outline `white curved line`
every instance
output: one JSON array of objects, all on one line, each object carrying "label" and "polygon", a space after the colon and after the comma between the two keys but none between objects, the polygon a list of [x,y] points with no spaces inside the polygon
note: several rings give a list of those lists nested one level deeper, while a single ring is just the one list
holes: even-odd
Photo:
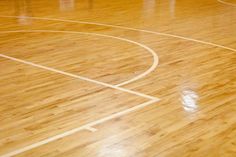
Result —
[{"label": "white curved line", "polygon": [[223,1],[224,0],[216,0],[219,2],[223,4],[232,6],[236,7],[236,4],[231,3]]},{"label": "white curved line", "polygon": [[[176,35],[165,33],[158,32],[147,30],[142,29],[134,28],[123,26],[107,24],[100,23],[94,22],[89,22],[77,20],[72,20],[60,19],[54,18],[36,17],[24,17],[26,18],[40,20],[48,20],[55,21],[68,22],[73,23],[86,24],[102,26],[109,27],[117,28],[121,29],[137,31],[148,33],[152,34],[165,36],[177,38],[181,39],[195,42],[200,43],[217,47],[229,50],[236,52],[236,49],[235,49],[221,45],[214,43],[204,41],[196,39],[186,37],[178,35]],[[11,18],[21,18],[18,16],[6,16],[0,15],[0,17]]]},{"label": "white curved line", "polygon": [[[120,26],[116,25],[107,24],[92,22],[81,21],[77,20],[78,21],[72,20],[60,19],[54,18],[36,17],[27,17],[25,18],[40,20],[58,21],[65,22],[76,23],[83,24],[87,24],[101,26],[116,28],[127,30],[138,31],[152,34],[164,36],[176,38],[185,40],[199,43],[207,45],[210,45],[216,47],[222,48],[228,50],[230,50],[236,52],[236,49],[235,49],[221,45],[209,42],[199,40],[182,36],[165,33],[151,31],[149,30],[140,29],[136,28],[132,28],[124,26]],[[134,81],[143,77],[150,73],[151,71],[150,69],[154,69],[152,67],[143,75],[141,73],[142,77],[138,77],[136,80],[136,77],[132,79],[122,83],[121,83],[116,86],[121,86]],[[18,16],[6,16],[0,15],[0,17],[11,18],[21,18]]]},{"label": "white curved line", "polygon": [[136,95],[142,97],[152,100],[158,100],[160,99],[153,96],[148,95],[138,92],[121,87],[117,87],[117,86],[102,82],[78,75],[73,74],[68,72],[63,71],[53,68],[38,64],[24,60],[9,56],[8,55],[0,54],[0,58],[1,57],[18,62],[32,66],[49,71],[56,73],[57,73],[74,78],[86,81],[103,86],[114,89],[128,93]]},{"label": "white curved line", "polygon": [[[129,30],[144,32],[153,34],[171,37],[177,38],[190,41],[196,42],[200,43],[217,47],[229,50],[236,52],[236,49],[231,48],[213,43],[203,41],[195,39],[185,37],[181,36],[164,33],[156,32],[147,30],[132,28],[127,27],[123,26],[112,25],[108,24],[104,24],[91,22],[77,21],[71,20],[67,20],[51,18],[30,17],[28,17],[26,18],[28,18],[42,20],[61,21],[65,22],[78,23],[89,24],[103,26],[117,28]],[[7,154],[6,156],[4,155],[2,156],[7,157],[18,154],[31,149],[37,147],[46,143],[48,143],[57,139],[61,139],[60,135],[58,137],[56,136],[37,143],[24,148],[16,151],[12,153]],[[63,137],[78,131],[81,129],[87,129],[87,125],[85,128],[77,128],[77,130],[73,130],[70,132],[64,134]],[[112,86],[114,87],[112,88],[121,88],[118,90],[124,90],[123,88],[119,87],[104,83],[101,83],[109,87]],[[0,16],[0,17],[19,18],[18,16]],[[151,103],[157,101],[153,97],[151,102],[147,102],[145,105],[149,103]],[[103,119],[93,123],[93,125],[95,125],[101,121],[103,120]],[[71,76],[78,77],[77,75],[70,74],[73,75]],[[99,81],[91,80],[95,83]],[[90,124],[89,127],[91,126]],[[100,33],[99,35],[101,35]],[[126,92],[126,89],[125,90]]]},{"label": "white curved line", "polygon": [[71,31],[64,31],[46,30],[16,30],[14,31],[1,31],[0,34],[5,33],[11,33],[28,32],[42,32],[59,33],[69,33],[78,34],[89,35],[93,35],[103,37],[111,38],[127,42],[137,45],[143,48],[151,54],[153,58],[153,63],[151,67],[149,69],[135,77],[129,80],[116,85],[115,86],[119,87],[123,85],[125,85],[132,82],[137,80],[143,77],[144,77],[150,73],[155,70],[158,65],[159,59],[155,51],[145,45],[138,42],[133,41],[128,39],[114,36],[102,34],[92,33],[85,32]]}]

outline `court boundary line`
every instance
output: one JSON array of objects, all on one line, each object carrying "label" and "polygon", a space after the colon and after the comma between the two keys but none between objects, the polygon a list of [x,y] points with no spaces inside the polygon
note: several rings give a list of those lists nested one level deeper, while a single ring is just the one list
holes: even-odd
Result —
[{"label": "court boundary line", "polygon": [[98,130],[96,128],[89,126],[90,127],[86,127],[86,130],[93,132],[96,132]]},{"label": "court boundary line", "polygon": [[[129,30],[143,32],[147,33],[152,34],[163,36],[171,37],[185,40],[190,41],[191,41],[203,44],[221,48],[229,50],[236,52],[236,49],[225,46],[210,42],[200,40],[191,38],[178,35],[171,34],[167,33],[159,32],[148,30],[136,28],[132,28],[130,27],[117,25],[109,24],[100,23],[96,22],[92,22],[77,20],[60,19],[56,18],[40,17],[36,17],[26,16],[28,17],[23,17],[25,18],[38,20],[42,20],[57,21],[73,23],[84,24],[93,25],[109,27],[122,29],[127,30]],[[0,15],[0,17],[7,18],[22,18],[19,16],[12,16]]]},{"label": "court boundary line", "polygon": [[145,98],[152,100],[159,100],[159,98],[152,96],[141,93],[136,91],[132,91],[132,90],[121,87],[117,87],[117,86],[102,82],[78,75],[73,74],[68,72],[66,72],[53,68],[49,67],[39,64],[38,64],[28,61],[21,59],[20,59],[6,55],[2,54],[0,54],[0,58],[1,57],[18,62],[25,64],[42,69],[56,73],[57,73],[74,78],[75,78],[89,82],[100,85],[110,88],[122,91],[128,93],[132,94]]},{"label": "court boundary line", "polygon": [[122,116],[140,109],[150,105],[156,102],[158,102],[158,100],[151,100],[149,101],[135,106],[120,112],[112,114],[113,115],[108,116],[81,126],[57,135],[51,137],[40,141],[27,146],[8,153],[6,154],[0,155],[0,157],[11,157],[25,152],[41,146],[61,139],[79,132],[79,131],[86,130],[93,128],[93,126],[101,124],[113,119],[117,118]]},{"label": "court boundary line", "polygon": [[[236,49],[235,49],[221,45],[209,42],[199,40],[191,38],[181,36],[177,35],[174,35],[166,33],[157,32],[146,30],[134,28],[130,28],[130,27],[114,25],[98,23],[94,22],[77,21],[71,20],[67,20],[52,18],[31,17],[30,17],[25,17],[28,18],[39,20],[43,20],[60,21],[65,22],[89,24],[94,25],[110,27],[123,29],[137,31],[144,32],[152,34],[165,36],[182,39],[184,40],[191,41],[204,44],[229,50],[236,52]],[[47,143],[42,144],[38,143],[39,144],[35,143],[31,145],[23,148],[7,154],[5,154],[9,156],[0,156],[1,157],[8,157],[13,156],[11,154],[15,152],[16,154],[13,155],[19,154],[37,147],[43,145]],[[150,103],[150,104],[156,102],[160,100],[157,98],[156,98],[149,101],[144,103],[144,104],[146,103],[146,105]],[[21,18],[18,16],[0,16],[0,17],[19,18]],[[88,127],[84,128],[85,130],[88,128],[93,127],[91,126],[86,126]],[[118,83],[117,87],[116,85],[115,87],[120,88]],[[52,138],[53,141],[57,140],[57,139],[53,140]],[[69,135],[64,136],[65,137]],[[109,83],[108,85],[110,86]],[[139,105],[135,106],[136,107]],[[51,141],[47,142],[48,143]],[[61,138],[57,138],[59,139]],[[9,155],[10,153],[10,156]]]},{"label": "court boundary line", "polygon": [[[77,128],[67,131],[61,134],[56,135],[32,144],[30,145],[2,155],[0,157],[10,157],[24,152],[40,146],[51,142],[62,138],[73,134],[82,130],[87,130],[93,132],[97,131],[98,130],[92,126],[94,126],[105,122],[120,116],[125,115],[129,113],[159,101],[160,99],[156,97],[151,96],[141,93],[127,89],[114,85],[112,85],[84,77],[52,68],[24,60],[9,56],[8,55],[0,54],[0,58],[1,57],[18,62],[29,65],[39,68],[57,73],[76,78],[86,81],[105,86],[111,88],[115,89],[132,94],[146,98],[151,100],[135,106],[116,113],[95,121],[81,126]],[[27,32],[58,32],[84,34],[94,35],[113,38],[135,44],[143,48],[152,54],[154,62],[150,69],[155,69],[158,64],[158,57],[154,50],[140,43],[124,38],[117,37],[113,36],[94,33],[81,32],[69,31],[63,31],[41,30],[19,30],[17,31],[1,31],[0,33],[6,33]],[[138,75],[138,77],[143,77],[148,74],[142,73],[142,75]],[[127,81],[132,82],[132,80],[137,80],[136,76],[135,78]],[[121,83],[124,84],[125,82]]]},{"label": "court boundary line", "polygon": [[157,54],[154,50],[147,46],[141,43],[128,39],[120,37],[118,37],[110,35],[94,33],[89,32],[71,31],[66,31],[48,30],[14,30],[12,31],[0,31],[0,34],[11,33],[47,33],[64,33],[79,34],[86,35],[97,36],[101,37],[110,38],[118,40],[127,42],[138,46],[144,49],[152,55],[153,61],[151,66],[146,70],[140,74],[126,81],[122,82],[114,86],[122,86],[140,79],[146,76],[152,72],[156,69],[159,63],[159,58]]},{"label": "court boundary line", "polygon": [[67,76],[90,82],[110,88],[122,91],[128,93],[132,94],[149,99],[151,99],[148,101],[140,104],[116,113],[114,113],[110,115],[105,117],[86,124],[57,135],[53,136],[27,146],[20,148],[8,153],[1,155],[0,156],[1,157],[11,157],[13,156],[30,150],[43,145],[60,139],[78,132],[84,130],[88,130],[94,132],[98,130],[93,127],[95,126],[106,122],[113,119],[130,113],[145,107],[161,100],[159,98],[148,95],[134,91],[113,85],[112,85],[102,82],[94,80],[81,76],[62,71],[31,62],[20,59],[2,54],[0,54],[0,57],[8,59],[14,61],[18,62],[35,67],[49,71],[61,74]]},{"label": "court boundary line", "polygon": [[236,4],[230,3],[231,2],[227,2],[223,0],[217,0],[218,2],[223,4],[226,5],[236,7]]}]

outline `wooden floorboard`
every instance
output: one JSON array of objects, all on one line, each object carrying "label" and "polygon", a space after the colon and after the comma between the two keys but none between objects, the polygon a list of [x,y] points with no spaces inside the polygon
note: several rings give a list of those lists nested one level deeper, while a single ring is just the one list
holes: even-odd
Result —
[{"label": "wooden floorboard", "polygon": [[80,1],[66,0],[1,0],[0,6],[0,157],[111,157],[236,157],[236,32],[236,0],[168,0],[129,0],[110,1],[106,0],[84,0]]}]

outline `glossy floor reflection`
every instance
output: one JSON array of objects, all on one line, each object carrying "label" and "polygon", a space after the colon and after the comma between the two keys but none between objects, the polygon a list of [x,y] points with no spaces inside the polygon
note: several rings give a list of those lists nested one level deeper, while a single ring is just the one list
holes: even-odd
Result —
[{"label": "glossy floor reflection", "polygon": [[211,0],[128,0],[111,1],[101,0],[37,0],[1,0],[0,5],[0,100],[0,157],[33,157],[153,157],[236,157],[236,149],[236,41],[236,1],[232,0],[223,1]]}]

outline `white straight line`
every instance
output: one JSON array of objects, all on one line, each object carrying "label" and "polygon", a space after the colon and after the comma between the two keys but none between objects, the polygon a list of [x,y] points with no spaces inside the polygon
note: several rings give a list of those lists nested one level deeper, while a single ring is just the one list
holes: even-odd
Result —
[{"label": "white straight line", "polygon": [[0,31],[1,35],[3,33],[11,33],[28,32],[42,32],[59,33],[69,33],[78,34],[89,35],[93,35],[103,37],[111,38],[127,42],[137,45],[141,47],[151,54],[153,58],[153,62],[152,65],[149,69],[135,77],[127,81],[121,83],[115,86],[122,86],[135,81],[142,78],[146,76],[150,73],[155,70],[158,65],[159,60],[158,56],[154,50],[145,45],[138,42],[133,41],[128,39],[114,36],[102,34],[92,33],[85,32],[71,31],[64,31],[46,30],[16,30],[14,31]]},{"label": "white straight line", "polygon": [[100,85],[115,89],[125,92],[140,96],[148,99],[155,100],[159,100],[158,98],[141,93],[127,89],[120,87],[119,87],[105,83],[98,81],[94,80],[84,77],[70,73],[59,70],[45,66],[31,62],[16,58],[2,54],[0,54],[0,57],[6,58],[14,61],[22,63],[36,67],[50,71],[64,75],[79,79],[94,83]]},{"label": "white straight line", "polygon": [[[123,26],[107,24],[100,23],[94,22],[90,22],[77,20],[73,20],[59,19],[55,18],[37,17],[24,17],[26,18],[40,20],[46,20],[55,21],[68,22],[73,23],[86,24],[102,26],[109,27],[117,28],[121,29],[137,31],[142,32],[158,35],[166,36],[191,41],[204,44],[213,46],[229,50],[236,52],[236,49],[235,49],[221,45],[209,42],[203,41],[196,39],[171,34],[158,32],[147,30],[142,29],[134,28]],[[0,17],[11,18],[21,18],[18,16],[6,16],[0,15]]]},{"label": "white straight line", "polygon": [[135,111],[145,107],[149,105],[159,101],[159,99],[155,99],[157,100],[151,100],[147,102],[141,104],[130,108],[121,112],[119,112],[104,118],[97,121],[91,123],[86,126],[90,127],[94,127],[94,126],[105,122],[115,118],[120,117],[127,114]]},{"label": "white straight line", "polygon": [[49,143],[60,139],[65,137],[76,133],[82,130],[85,130],[96,125],[98,125],[105,122],[115,118],[117,118],[119,117],[135,111],[145,107],[154,103],[158,101],[159,100],[152,100],[147,102],[146,102],[128,109],[117,113],[115,113],[111,115],[101,119],[95,121],[82,126],[71,130],[57,135],[41,141],[25,147],[14,151],[0,156],[1,157],[11,157],[16,155],[27,151],[35,148]]},{"label": "white straight line", "polygon": [[236,4],[235,4],[221,0],[217,0],[217,1],[226,5],[227,5],[231,6],[236,7]]},{"label": "white straight line", "polygon": [[[152,34],[165,36],[177,38],[181,39],[195,42],[213,46],[229,50],[236,52],[236,49],[235,49],[217,44],[209,42],[199,40],[181,36],[158,32],[151,31],[147,30],[132,28],[124,26],[119,26],[115,25],[105,24],[93,22],[78,21],[72,20],[67,20],[52,18],[34,17],[26,17],[32,19],[45,20],[58,21],[85,24],[90,24],[94,25],[110,27],[123,29],[128,30],[138,31]],[[61,138],[60,135],[59,136],[55,136],[46,140],[40,142],[21,149],[15,151],[0,157],[10,157],[12,156],[26,151],[42,145]],[[85,129],[94,125],[95,124],[91,125],[90,123],[90,125],[83,127],[85,126],[80,127],[80,130],[78,127],[76,132]],[[149,103],[147,104],[156,102],[159,100],[156,98],[152,100],[146,103]],[[70,130],[71,133],[66,132],[63,137],[70,135],[74,133],[72,129],[71,132]],[[0,17],[19,18],[21,18],[18,16],[0,16]],[[103,123],[101,122],[106,121],[107,121],[105,117],[104,119],[106,120],[101,119],[100,121],[99,119],[97,124]],[[104,86],[108,86],[106,85],[112,86],[111,88],[115,87],[111,85],[105,83],[99,82],[99,84],[102,83],[102,85],[105,84]],[[94,79],[93,81],[89,81],[91,82],[95,81]],[[118,113],[117,113],[118,115],[120,114]],[[116,117],[115,114],[114,117]]]},{"label": "white straight line", "polygon": [[92,132],[96,132],[98,130],[96,128],[92,127],[88,127],[85,129]]},{"label": "white straight line", "polygon": [[[64,133],[44,140],[26,147],[17,150],[1,156],[0,157],[10,157],[24,152],[37,147],[48,143],[67,136],[82,130],[88,130],[94,132],[98,130],[92,126],[100,124],[112,119],[129,113],[142,108],[151,104],[152,103],[159,101],[159,99],[158,98],[147,95],[137,92],[126,89],[116,86],[101,82],[87,78],[69,73],[65,72],[52,68],[37,64],[27,61],[16,58],[2,54],[0,54],[0,57],[2,57],[19,62],[29,65],[33,66],[47,70],[65,75],[76,78],[91,82],[108,87],[112,88],[129,93],[133,94],[150,99],[152,100],[144,103],[118,113],[113,114],[109,116],[96,121],[80,127],[69,131]],[[155,68],[153,65],[148,71],[153,68],[154,70],[158,63],[158,57],[155,53],[152,49],[151,54],[153,54],[154,53],[154,66],[156,64]],[[132,43],[135,43],[140,46],[146,49],[150,52],[151,49],[146,46],[136,42],[126,39],[122,38],[124,41],[128,41]],[[109,37],[107,36],[109,35],[104,35],[99,34],[97,35]],[[114,38],[121,39],[121,38],[111,36]],[[53,32],[60,32],[58,31],[50,31]],[[82,33],[85,34],[92,34],[90,33]],[[132,80],[138,80],[134,78],[133,78]],[[133,82],[130,80],[126,82]],[[17,32],[15,31],[10,31],[13,32]],[[77,32],[75,33],[79,33],[81,32]],[[141,78],[140,76],[137,78]],[[148,74],[143,75],[144,76]],[[155,55],[157,56],[156,58]]]}]

